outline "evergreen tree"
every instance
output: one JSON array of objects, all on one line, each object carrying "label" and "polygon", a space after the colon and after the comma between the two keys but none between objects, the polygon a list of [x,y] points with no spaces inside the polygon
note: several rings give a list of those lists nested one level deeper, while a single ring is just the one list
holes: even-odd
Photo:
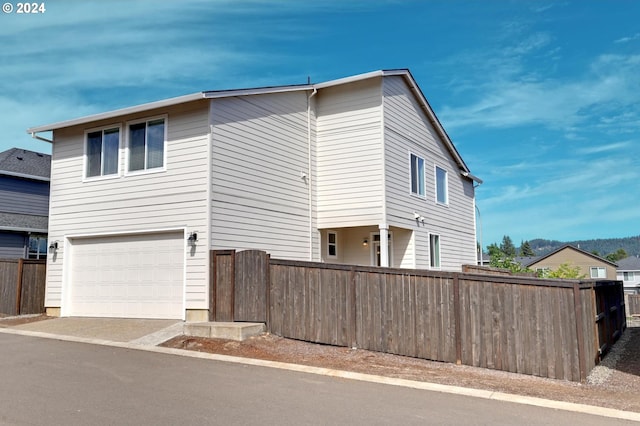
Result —
[{"label": "evergreen tree", "polygon": [[516,255],[516,249],[510,237],[506,235],[505,235],[500,246],[500,250],[508,257],[515,257]]},{"label": "evergreen tree", "polygon": [[530,257],[535,256],[535,253],[531,247],[528,241],[524,241],[521,245],[520,250],[520,255],[523,257]]},{"label": "evergreen tree", "polygon": [[624,249],[620,248],[615,253],[611,253],[606,256],[605,258],[610,261],[615,263],[619,260],[629,257],[627,253]]}]

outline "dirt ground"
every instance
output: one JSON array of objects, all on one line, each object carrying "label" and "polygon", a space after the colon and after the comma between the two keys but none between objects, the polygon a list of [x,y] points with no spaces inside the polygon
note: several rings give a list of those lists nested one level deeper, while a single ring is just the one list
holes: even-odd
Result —
[{"label": "dirt ground", "polygon": [[587,384],[583,384],[438,362],[355,349],[328,346],[287,339],[268,334],[257,336],[242,342],[220,339],[210,339],[180,336],[166,342],[162,346],[189,350],[291,363],[391,377],[500,392],[640,412],[640,322],[630,322],[628,329],[603,361],[592,373]]}]

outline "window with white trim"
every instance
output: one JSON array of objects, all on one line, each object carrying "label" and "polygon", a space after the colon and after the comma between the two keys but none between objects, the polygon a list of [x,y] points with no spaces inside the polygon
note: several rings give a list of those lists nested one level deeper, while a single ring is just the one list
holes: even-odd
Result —
[{"label": "window with white trim", "polygon": [[591,267],[590,270],[590,274],[591,278],[606,278],[606,268],[602,267]]},{"label": "window with white trim", "polygon": [[85,177],[94,177],[111,175],[119,173],[118,172],[120,137],[120,127],[114,127],[91,131],[86,132],[85,150],[86,162]]},{"label": "window with white trim", "polygon": [[440,167],[436,166],[435,170],[436,180],[436,199],[437,203],[447,205],[448,203],[448,175],[446,170]]},{"label": "window with white trim", "polygon": [[441,264],[440,259],[440,236],[436,234],[429,234],[430,250],[430,266],[433,268],[440,268]]},{"label": "window with white trim", "polygon": [[128,128],[128,171],[139,171],[160,168],[164,167],[165,148],[166,138],[166,122],[165,118],[160,118],[139,122],[129,123]]},{"label": "window with white trim", "polygon": [[47,242],[47,235],[29,234],[28,253],[27,259],[46,259],[48,247]]},{"label": "window with white trim", "polygon": [[331,258],[336,258],[337,256],[337,246],[338,248],[337,239],[337,233],[333,231],[329,231],[327,234],[327,256]]},{"label": "window with white trim", "polygon": [[635,273],[632,271],[628,272],[623,272],[623,280],[626,281],[634,281],[635,279]]},{"label": "window with white trim", "polygon": [[417,195],[421,196],[425,196],[425,184],[424,163],[424,159],[412,153],[410,155],[411,188],[411,193]]}]

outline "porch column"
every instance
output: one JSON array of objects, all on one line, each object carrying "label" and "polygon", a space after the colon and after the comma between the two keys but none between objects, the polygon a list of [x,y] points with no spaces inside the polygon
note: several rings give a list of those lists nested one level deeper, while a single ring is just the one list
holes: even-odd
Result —
[{"label": "porch column", "polygon": [[389,233],[388,224],[379,224],[380,246],[380,266],[385,267],[389,267]]}]

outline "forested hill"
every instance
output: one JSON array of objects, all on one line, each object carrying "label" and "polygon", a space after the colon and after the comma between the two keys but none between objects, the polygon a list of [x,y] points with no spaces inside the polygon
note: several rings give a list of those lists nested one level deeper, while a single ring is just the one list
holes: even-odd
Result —
[{"label": "forested hill", "polygon": [[620,249],[624,249],[629,256],[640,256],[640,235],[635,237],[604,239],[598,239],[563,242],[555,240],[536,239],[528,241],[530,246],[535,251],[537,255],[544,255],[553,251],[567,244],[574,246],[591,253],[596,252],[601,256],[613,253]]}]

